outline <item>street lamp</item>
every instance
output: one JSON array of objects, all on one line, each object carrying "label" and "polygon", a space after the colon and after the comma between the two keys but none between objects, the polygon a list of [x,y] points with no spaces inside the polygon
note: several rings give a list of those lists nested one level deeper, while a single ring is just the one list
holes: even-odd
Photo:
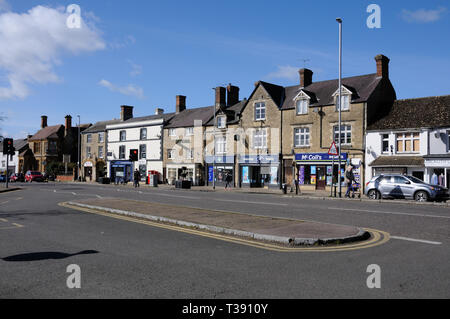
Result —
[{"label": "street lamp", "polygon": [[339,133],[338,140],[339,158],[338,173],[339,193],[339,197],[342,197],[342,192],[341,169],[341,142],[342,138],[341,133],[341,125],[342,117],[341,110],[342,80],[342,19],[337,17],[336,21],[338,22],[339,26],[339,79],[338,83],[339,89],[338,103],[339,115],[339,122],[338,127]]}]

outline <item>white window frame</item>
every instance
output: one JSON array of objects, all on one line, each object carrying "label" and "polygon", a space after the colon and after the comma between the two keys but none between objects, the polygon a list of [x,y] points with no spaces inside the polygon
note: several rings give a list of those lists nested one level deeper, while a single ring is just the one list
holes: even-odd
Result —
[{"label": "white window frame", "polygon": [[307,115],[308,113],[309,104],[309,100],[305,98],[301,98],[296,101],[296,114],[299,115]]},{"label": "white window frame", "polygon": [[216,136],[215,141],[215,155],[223,155],[227,153],[227,141],[225,136]]},{"label": "white window frame", "polygon": [[[255,121],[265,121],[266,119],[266,103],[264,102],[255,102],[254,107],[254,113]],[[262,116],[263,114],[264,112],[264,116]]]},{"label": "white window frame", "polygon": [[[350,110],[351,96],[350,94],[342,94],[341,97],[341,111],[348,111]],[[336,111],[339,111],[339,106],[337,102],[338,102],[339,97],[337,94],[336,99]]]},{"label": "white window frame", "polygon": [[220,129],[225,129],[226,127],[226,117],[224,116],[221,116],[217,117],[217,128]]},{"label": "white window frame", "polygon": [[[147,128],[141,128],[140,131],[140,139],[141,141],[146,140],[147,140]],[[142,133],[146,132],[145,133],[145,134]]]},{"label": "white window frame", "polygon": [[104,158],[104,147],[102,146],[98,146],[98,158],[104,159],[102,158]]},{"label": "white window frame", "polygon": [[194,158],[194,153],[193,149],[186,149],[185,152],[185,158],[191,160]]},{"label": "white window frame", "polygon": [[119,141],[123,142],[127,140],[126,139],[127,134],[126,130],[121,130],[119,133]]},{"label": "white window frame", "polygon": [[99,143],[103,143],[104,141],[104,132],[100,132],[99,134],[98,132],[98,141]]},{"label": "white window frame", "polygon": [[172,159],[171,160],[175,159],[174,153],[174,149],[168,149],[167,151],[168,159]]},{"label": "white window frame", "polygon": [[[343,135],[344,137],[344,143],[341,143],[341,145],[351,145],[353,140],[352,141],[353,136],[352,131],[352,127],[351,125],[343,124],[341,126],[341,139]],[[339,138],[339,126],[337,125],[336,124],[333,128],[333,137],[336,144],[339,144],[339,139],[336,138],[337,137]],[[348,139],[350,136],[350,143],[348,143]]]},{"label": "white window frame", "polygon": [[450,152],[450,131],[449,129],[446,133],[447,135],[447,152]]},{"label": "white window frame", "polygon": [[[120,145],[119,148],[119,159],[126,159],[126,146],[124,145]],[[123,150],[123,157],[122,154],[122,148]]]},{"label": "white window frame", "polygon": [[255,149],[267,149],[267,130],[265,129],[255,129],[253,132],[252,145],[254,150]]},{"label": "white window frame", "polygon": [[92,134],[86,134],[86,143],[90,143],[88,144],[92,143]]},{"label": "white window frame", "polygon": [[[396,133],[395,136],[395,143],[396,153],[407,154],[416,154],[420,153],[420,132],[405,132],[403,133]],[[411,151],[406,151],[406,141],[410,141],[411,143]],[[414,148],[414,143],[415,139],[419,141],[419,149],[415,151]],[[403,150],[399,150],[398,147],[398,141],[402,141],[403,143]],[[411,134],[411,137],[409,138],[406,137],[406,134]],[[414,137],[414,134],[418,134],[418,137]]]},{"label": "white window frame", "polygon": [[91,146],[87,146],[86,149],[86,156],[87,158],[91,158],[92,156]]},{"label": "white window frame", "polygon": [[[310,128],[308,127],[296,127],[298,128],[294,128],[294,146],[295,148],[308,147],[310,146],[310,139],[311,137],[310,132]],[[303,135],[303,139],[304,143],[302,144],[301,145],[302,137]]]},{"label": "white window frame", "polygon": [[192,127],[187,127],[189,128],[185,128],[185,135],[188,136],[193,136],[194,134],[194,128]]},{"label": "white window frame", "polygon": [[[140,144],[139,147],[139,159],[147,159],[147,145],[145,144]],[[142,147],[144,147],[144,152],[142,152]]]},{"label": "white window frame", "polygon": [[[380,139],[381,137],[381,151],[384,155],[385,154],[389,153],[390,149],[390,141],[389,134],[381,134]],[[385,152],[384,147],[384,142],[387,142],[387,149]],[[386,136],[388,137],[385,137]]]},{"label": "white window frame", "polygon": [[176,137],[176,129],[174,128],[170,128],[169,131],[169,136],[172,137]]}]

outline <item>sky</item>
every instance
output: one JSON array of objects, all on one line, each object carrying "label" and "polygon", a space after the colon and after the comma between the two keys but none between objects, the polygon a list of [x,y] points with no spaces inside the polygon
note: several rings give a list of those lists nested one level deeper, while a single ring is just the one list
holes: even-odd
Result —
[{"label": "sky", "polygon": [[[156,108],[163,108],[167,114],[175,110],[176,95],[186,95],[188,109],[214,104],[214,87],[232,84],[240,87],[240,98],[249,97],[256,81],[262,80],[284,86],[296,85],[299,81],[298,69],[306,67],[314,72],[313,81],[336,79],[338,75],[338,25],[335,19],[340,16],[343,20],[343,77],[376,73],[375,55],[383,54],[390,58],[390,77],[399,99],[450,94],[450,6],[447,1],[380,1],[345,1],[229,0],[225,1],[79,0],[0,0],[0,118],[0,136],[22,138],[39,130],[41,115],[48,115],[48,125],[64,124],[65,115],[71,115],[75,126],[79,115],[83,124],[119,118],[121,105],[133,105],[135,117],[154,114]],[[367,21],[375,11],[366,11],[370,4],[376,4],[380,10],[381,28],[369,28]],[[80,10],[80,24],[70,15],[78,12],[67,8],[75,3]]]}]

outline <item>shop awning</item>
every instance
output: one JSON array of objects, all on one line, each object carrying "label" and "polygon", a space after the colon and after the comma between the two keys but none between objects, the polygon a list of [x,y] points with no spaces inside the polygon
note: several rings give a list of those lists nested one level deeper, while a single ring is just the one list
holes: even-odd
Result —
[{"label": "shop awning", "polygon": [[374,167],[424,167],[424,158],[420,156],[380,156],[370,164],[369,165],[369,166]]}]

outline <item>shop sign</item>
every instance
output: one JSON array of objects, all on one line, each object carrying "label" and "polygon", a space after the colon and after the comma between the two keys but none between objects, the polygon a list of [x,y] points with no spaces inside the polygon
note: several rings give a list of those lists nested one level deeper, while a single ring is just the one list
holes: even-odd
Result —
[{"label": "shop sign", "polygon": [[208,182],[213,182],[214,174],[214,170],[213,166],[209,166],[208,169]]},{"label": "shop sign", "polygon": [[247,183],[251,182],[249,180],[249,167],[247,166],[243,166],[242,169],[242,181],[243,183]]},{"label": "shop sign", "polygon": [[86,163],[85,161],[84,167],[90,168],[88,167],[93,167],[93,163],[91,161],[87,161]]},{"label": "shop sign", "polygon": [[[295,158],[297,162],[332,162],[334,158],[334,162],[339,161],[339,156],[336,156],[330,155],[326,153],[303,153],[301,154],[296,154]],[[341,161],[346,161],[348,157],[348,153],[342,153],[341,156]]]},{"label": "shop sign", "polygon": [[279,161],[279,155],[242,155],[240,156],[239,157],[239,161],[240,163],[253,164],[265,164],[278,163]]},{"label": "shop sign", "polygon": [[[216,164],[229,163],[231,164],[234,163],[234,156],[206,156],[205,160],[207,164],[213,164],[214,162],[214,160]],[[215,160],[214,159],[215,157]]]},{"label": "shop sign", "polygon": [[435,159],[437,160],[425,160],[425,166],[428,167],[439,167],[437,168],[446,167],[450,167],[450,159],[439,160]]}]

